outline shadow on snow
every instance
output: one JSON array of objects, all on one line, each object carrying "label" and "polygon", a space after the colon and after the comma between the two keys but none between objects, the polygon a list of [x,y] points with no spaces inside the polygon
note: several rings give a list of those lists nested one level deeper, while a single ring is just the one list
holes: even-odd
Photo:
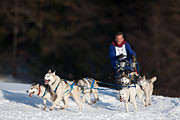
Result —
[{"label": "shadow on snow", "polygon": [[[43,104],[43,100],[40,98],[36,96],[29,97],[28,94],[24,93],[18,93],[10,92],[5,90],[1,90],[4,98],[7,100],[18,103],[20,103],[32,106],[38,108],[40,108],[36,105]],[[51,105],[51,103],[47,101],[47,105]]]}]

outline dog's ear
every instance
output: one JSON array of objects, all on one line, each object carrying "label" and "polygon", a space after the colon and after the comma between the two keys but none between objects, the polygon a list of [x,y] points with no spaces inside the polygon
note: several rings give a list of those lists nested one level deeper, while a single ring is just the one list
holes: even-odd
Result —
[{"label": "dog's ear", "polygon": [[48,72],[48,73],[52,73],[51,68]]},{"label": "dog's ear", "polygon": [[144,81],[146,79],[144,74],[143,79]]},{"label": "dog's ear", "polygon": [[40,86],[40,84],[36,84],[36,88],[39,88]]},{"label": "dog's ear", "polygon": [[53,75],[55,75],[56,70],[55,72],[54,70]]},{"label": "dog's ear", "polygon": [[38,84],[36,83],[32,83],[32,86],[36,86]]}]

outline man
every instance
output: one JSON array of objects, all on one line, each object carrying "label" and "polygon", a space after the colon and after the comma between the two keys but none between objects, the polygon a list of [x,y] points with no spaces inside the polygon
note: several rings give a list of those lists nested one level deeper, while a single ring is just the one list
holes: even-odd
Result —
[{"label": "man", "polygon": [[[122,32],[118,32],[115,36],[115,40],[111,43],[109,51],[109,57],[112,65],[117,75],[118,69],[117,64],[118,66],[119,62],[125,60],[129,62],[130,63],[135,62],[136,60],[136,54],[131,48],[129,43],[124,40],[124,34]],[[135,66],[138,68],[134,70],[134,71],[138,73],[139,72],[138,67],[139,66]]]}]

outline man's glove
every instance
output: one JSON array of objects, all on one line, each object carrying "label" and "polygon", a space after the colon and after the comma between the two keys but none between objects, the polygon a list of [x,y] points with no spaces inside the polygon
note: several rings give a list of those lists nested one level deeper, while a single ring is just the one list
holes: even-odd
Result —
[{"label": "man's glove", "polygon": [[133,62],[136,62],[136,58],[133,54],[132,59],[133,57]]}]

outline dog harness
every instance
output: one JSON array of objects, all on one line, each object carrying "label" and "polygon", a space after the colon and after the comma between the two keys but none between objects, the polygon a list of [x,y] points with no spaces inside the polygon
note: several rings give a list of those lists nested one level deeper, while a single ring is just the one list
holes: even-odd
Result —
[{"label": "dog harness", "polygon": [[60,82],[59,82],[54,91],[56,94],[57,89],[59,86]]},{"label": "dog harness", "polygon": [[95,80],[91,78],[93,81],[92,81],[90,89],[93,89],[94,87]]},{"label": "dog harness", "polygon": [[46,95],[47,89],[48,88],[46,88],[44,93],[42,97],[42,98]]},{"label": "dog harness", "polygon": [[46,87],[45,91],[42,97],[42,98],[46,95],[48,91],[50,91],[49,85],[48,87]]},{"label": "dog harness", "polygon": [[[75,84],[75,83],[74,81],[71,85],[68,83],[70,86],[70,90],[68,90],[63,94],[65,94],[69,91],[70,94],[71,92],[72,91]],[[65,79],[64,81],[66,81]]]},{"label": "dog harness", "polygon": [[[95,88],[94,87],[95,80],[92,78],[89,79],[93,80],[91,84],[90,90],[91,89]],[[86,77],[87,80],[90,78]]]},{"label": "dog harness", "polygon": [[127,88],[134,87],[136,88],[136,84],[133,85],[135,86],[128,85]]}]

